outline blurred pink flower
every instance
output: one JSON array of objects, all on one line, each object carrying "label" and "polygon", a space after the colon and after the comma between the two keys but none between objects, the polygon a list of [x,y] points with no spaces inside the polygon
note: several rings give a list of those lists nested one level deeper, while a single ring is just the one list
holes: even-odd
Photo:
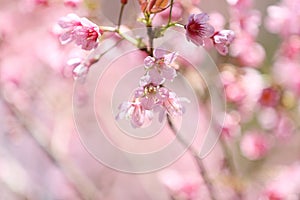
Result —
[{"label": "blurred pink flower", "polygon": [[261,24],[261,14],[259,11],[255,10],[246,10],[248,11],[240,12],[241,11],[234,12],[232,18],[233,18],[230,25],[230,28],[234,30],[236,33],[241,34],[247,34],[254,38],[256,37],[259,32],[259,28]]},{"label": "blurred pink flower", "polygon": [[264,108],[260,108],[258,115],[257,113],[257,118],[260,125],[263,129],[272,131],[274,128],[276,131],[276,126],[278,126],[279,118],[279,114],[278,114],[276,109],[272,107],[262,107]]},{"label": "blurred pink flower", "polygon": [[272,67],[274,77],[276,78],[277,82],[283,85],[289,89],[291,89],[294,93],[299,94],[300,94],[300,78],[299,80],[300,72],[300,66],[299,61],[295,60],[292,60],[285,57],[279,57],[274,64],[273,69]]},{"label": "blurred pink flower", "polygon": [[234,7],[234,8],[239,10],[241,11],[247,9],[248,9],[252,6],[253,2],[253,0],[227,0],[228,4],[229,4]]},{"label": "blurred pink flower", "polygon": [[252,132],[246,132],[242,139],[240,143],[240,148],[243,155],[250,160],[256,160],[260,159],[265,156],[269,149],[270,149],[270,145],[267,139],[263,134],[264,133]]},{"label": "blurred pink flower", "polygon": [[239,35],[237,35],[234,41],[231,46],[231,52],[232,56],[237,57],[243,66],[244,65],[251,67],[258,67],[261,65],[265,58],[266,52],[265,54],[265,49],[259,43],[255,42],[253,37],[245,33]]},{"label": "blurred pink flower", "polygon": [[101,33],[98,26],[92,22],[85,18],[80,18],[75,14],[69,14],[65,17],[63,17],[59,20],[58,25],[66,31],[61,34],[60,39],[61,43],[64,44],[74,41],[77,45],[81,46],[82,49],[87,50],[91,50],[97,47],[98,45],[98,39],[101,34]]},{"label": "blurred pink flower", "polygon": [[278,141],[290,141],[287,139],[290,139],[293,133],[296,129],[295,125],[291,119],[289,117],[282,113],[280,113],[280,116],[275,128],[274,129],[274,133],[276,137],[277,139],[278,137]]},{"label": "blurred pink flower", "polygon": [[287,38],[282,44],[280,50],[280,52],[283,56],[292,60],[295,60],[300,59],[300,34],[298,35],[293,35]]},{"label": "blurred pink flower", "polygon": [[267,87],[269,88],[264,88],[261,93],[260,100],[259,98],[259,103],[263,106],[267,106],[274,107],[279,103],[280,97],[280,91],[277,89],[273,87]]},{"label": "blurred pink flower", "polygon": [[205,39],[210,37],[214,34],[214,30],[213,26],[206,22],[209,20],[209,16],[205,13],[201,13],[199,14],[193,14],[189,16],[188,23],[189,24],[185,25],[186,31],[186,36],[188,41],[192,41],[195,45],[200,46],[200,45],[203,46],[204,45],[204,41]]},{"label": "blurred pink flower", "polygon": [[224,27],[225,23],[225,19],[223,15],[221,13],[217,12],[211,12],[213,13],[209,13],[210,19],[210,23],[214,28],[216,30],[222,30]]},{"label": "blurred pink flower", "polygon": [[294,200],[299,199],[300,191],[300,164],[297,162],[289,166],[282,168],[276,176],[266,184],[266,186],[263,192],[262,193],[262,199],[265,200]]},{"label": "blurred pink flower", "polygon": [[160,179],[163,184],[169,189],[172,195],[177,199],[196,200],[200,198],[199,192],[201,184],[200,178],[194,175],[189,175],[191,174],[185,175],[179,174],[177,171],[173,170],[167,170],[160,175]]},{"label": "blurred pink flower", "polygon": [[283,0],[277,5],[272,5],[267,8],[268,13],[268,17],[266,19],[265,23],[266,27],[270,32],[279,34],[283,37],[285,37],[291,35],[299,35],[300,33],[300,15],[299,11],[300,7],[300,2],[297,0]]},{"label": "blurred pink flower", "polygon": [[64,5],[72,8],[77,8],[78,6],[82,1],[83,0],[64,0]]},{"label": "blurred pink flower", "polygon": [[217,32],[212,36],[212,37],[214,45],[217,50],[221,55],[225,55],[228,54],[228,47],[232,42],[233,41],[235,36],[234,37],[234,32],[230,30],[222,30]]},{"label": "blurred pink flower", "polygon": [[154,85],[158,85],[162,84],[167,80],[173,81],[172,80],[177,76],[176,71],[171,65],[177,57],[177,53],[171,52],[173,53],[167,53],[167,51],[160,49],[155,49],[153,53],[154,57],[149,56],[145,58],[144,62],[145,68],[147,71],[146,75],[141,78],[140,85],[143,86],[147,85],[147,84],[151,83]]},{"label": "blurred pink flower", "polygon": [[225,139],[230,139],[234,138],[238,135],[239,135],[241,130],[240,123],[240,117],[238,112],[234,111],[233,111],[229,113],[226,113],[225,118],[223,124],[221,124],[222,128],[222,137]]}]

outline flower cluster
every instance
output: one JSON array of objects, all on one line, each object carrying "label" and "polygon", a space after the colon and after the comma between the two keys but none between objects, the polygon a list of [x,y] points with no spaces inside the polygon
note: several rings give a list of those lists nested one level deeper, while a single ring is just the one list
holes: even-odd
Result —
[{"label": "flower cluster", "polygon": [[168,53],[161,49],[155,49],[153,53],[154,56],[149,56],[144,59],[144,65],[146,72],[144,76],[140,80],[140,87],[134,90],[134,94],[131,101],[123,102],[119,107],[120,112],[116,117],[116,119],[121,119],[125,118],[131,121],[132,127],[141,127],[153,119],[153,112],[159,112],[159,120],[161,123],[165,114],[172,116],[183,115],[184,109],[180,102],[189,102],[186,98],[177,97],[176,93],[170,90],[163,85],[167,80],[172,81],[177,75],[176,71],[172,65],[177,56],[177,53]]}]

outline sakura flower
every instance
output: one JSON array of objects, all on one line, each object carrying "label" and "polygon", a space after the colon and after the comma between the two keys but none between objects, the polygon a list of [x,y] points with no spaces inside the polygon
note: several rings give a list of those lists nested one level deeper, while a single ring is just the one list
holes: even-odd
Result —
[{"label": "sakura flower", "polygon": [[116,117],[117,120],[125,118],[125,119],[130,120],[131,124],[134,128],[141,127],[143,126],[146,121],[147,120],[151,120],[152,118],[152,111],[147,110],[143,108],[141,102],[140,103],[138,99],[133,100],[135,101],[129,102],[123,102],[119,107],[120,112],[119,113]]},{"label": "sakura flower", "polygon": [[83,49],[86,50],[91,50],[97,47],[98,43],[98,39],[101,34],[101,33],[97,25],[85,18],[79,18],[77,15],[73,14],[68,14],[67,16],[60,19],[58,23],[59,24],[61,28],[65,29],[65,32],[61,34],[60,39],[60,40],[62,44],[66,44],[73,41]]},{"label": "sakura flower", "polygon": [[177,56],[177,54],[173,52],[172,53],[168,53],[164,50],[160,49],[155,49],[153,53],[154,57],[149,56],[145,58],[144,62],[145,68],[147,71],[146,75],[141,78],[140,85],[143,86],[150,83],[157,85],[163,84],[166,80],[168,80],[172,81],[176,76],[176,70],[170,65],[173,63]]},{"label": "sakura flower", "polygon": [[170,116],[175,116],[182,115],[184,110],[183,106],[182,106],[181,102],[190,102],[185,98],[181,98],[177,97],[176,93],[172,92],[167,88],[159,85],[147,84],[149,85],[142,86],[138,88],[134,91],[133,102],[125,102],[121,104],[119,108],[120,112],[116,118],[117,120],[125,118],[131,121],[132,126],[136,128],[137,127],[141,127],[147,122],[151,122],[152,118],[153,112],[159,112],[159,121],[162,122],[163,118],[167,112]]},{"label": "sakura flower", "polygon": [[261,96],[259,100],[259,103],[264,106],[268,106],[272,107],[276,106],[279,102],[280,98],[280,92],[277,88],[269,87],[262,90]]},{"label": "sakura flower", "polygon": [[184,174],[177,172],[179,171],[171,170],[165,170],[167,171],[160,173],[159,178],[160,180],[163,184],[171,193],[176,199],[186,199],[193,200],[200,199],[199,191],[201,190],[201,181],[199,177],[194,174]]},{"label": "sakura flower", "polygon": [[221,131],[222,135],[221,136],[225,139],[230,139],[234,138],[238,135],[239,135],[241,131],[240,122],[241,119],[238,112],[234,111],[233,111],[229,113],[226,113],[224,121],[222,119],[222,127]]},{"label": "sakura flower", "polygon": [[204,40],[207,38],[211,37],[214,33],[214,28],[208,23],[206,22],[209,20],[209,16],[205,13],[201,13],[199,14],[193,14],[189,16],[188,23],[189,24],[185,25],[186,31],[186,36],[188,41],[192,41],[195,45],[200,46],[204,46]]},{"label": "sakura flower", "polygon": [[150,110],[154,109],[159,106],[160,106],[160,91],[163,89],[159,86],[156,86],[152,84],[151,84],[146,85],[146,86],[138,88],[135,92],[135,97],[140,99],[141,104],[146,110]]},{"label": "sakura flower", "polygon": [[225,55],[228,54],[228,47],[232,42],[234,39],[234,32],[230,30],[222,30],[220,31],[215,33],[212,38],[213,40],[214,45],[217,50],[221,55]]},{"label": "sakura flower", "polygon": [[265,188],[262,193],[262,199],[265,200],[294,200],[299,199],[300,192],[300,166],[299,162],[296,162],[289,166],[283,167],[281,168],[279,172],[277,172],[275,177],[274,177],[267,183]]},{"label": "sakura flower", "polygon": [[254,160],[261,159],[268,151],[270,147],[270,145],[268,142],[266,137],[260,133],[253,132],[249,132],[245,134],[245,135],[242,139],[241,144],[240,142],[240,147],[243,155],[250,160]]},{"label": "sakura flower", "polygon": [[163,115],[167,113],[169,115],[173,117],[174,116],[179,116],[183,114],[184,112],[184,108],[181,103],[182,102],[189,102],[189,100],[185,98],[181,98],[177,97],[176,93],[169,90],[168,88],[164,87],[162,88],[161,88],[159,92],[160,92],[159,102],[160,102],[163,109],[160,110],[160,114],[159,119],[161,122],[162,120]]},{"label": "sakura flower", "polygon": [[71,58],[73,59],[69,59],[67,63],[69,67],[73,68],[72,73],[75,80],[84,80],[86,76],[88,73],[90,66],[90,64],[83,62],[81,58]]}]

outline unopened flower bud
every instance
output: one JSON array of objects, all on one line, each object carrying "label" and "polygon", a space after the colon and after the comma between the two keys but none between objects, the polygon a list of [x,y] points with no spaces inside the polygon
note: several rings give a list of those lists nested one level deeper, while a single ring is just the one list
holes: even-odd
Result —
[{"label": "unopened flower bud", "polygon": [[127,0],[121,0],[122,5],[123,4],[127,4]]}]

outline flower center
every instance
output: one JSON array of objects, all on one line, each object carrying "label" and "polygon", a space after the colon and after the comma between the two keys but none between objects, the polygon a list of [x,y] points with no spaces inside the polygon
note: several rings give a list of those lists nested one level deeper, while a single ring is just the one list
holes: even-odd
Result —
[{"label": "flower center", "polygon": [[157,87],[152,85],[153,84],[150,84],[144,87],[144,94],[147,95],[155,95],[157,91]]}]

